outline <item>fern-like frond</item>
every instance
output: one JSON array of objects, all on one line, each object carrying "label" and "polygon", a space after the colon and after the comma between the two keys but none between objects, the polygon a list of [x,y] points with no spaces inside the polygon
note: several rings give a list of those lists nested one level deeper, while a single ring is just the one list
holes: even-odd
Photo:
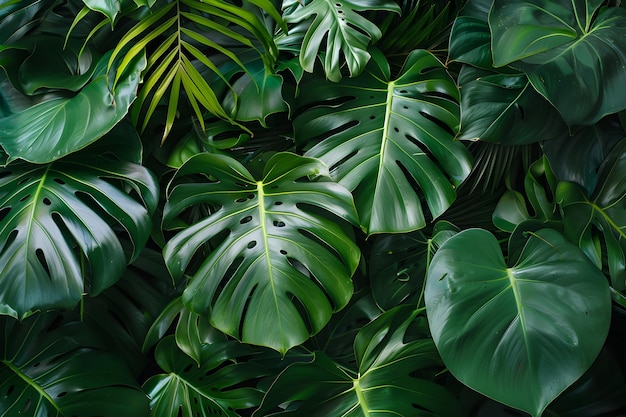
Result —
[{"label": "fern-like frond", "polygon": [[[222,107],[217,87],[208,82],[204,74],[209,73],[215,74],[227,88],[231,86],[218,65],[225,60],[233,62],[247,72],[245,65],[239,59],[233,49],[243,47],[253,50],[260,55],[267,68],[272,68],[278,53],[271,34],[258,14],[247,9],[222,0],[174,0],[155,5],[151,14],[143,18],[128,31],[115,48],[110,63],[122,55],[122,60],[115,76],[116,81],[127,64],[144,49],[148,50],[148,63],[143,85],[139,93],[132,114],[134,122],[141,130],[145,129],[158,106],[164,104],[167,108],[165,124],[162,140],[166,140],[176,118],[181,101],[184,97],[204,130],[204,114],[208,112],[215,116],[234,123],[233,116]],[[276,20],[280,15],[269,0],[245,0]]]}]

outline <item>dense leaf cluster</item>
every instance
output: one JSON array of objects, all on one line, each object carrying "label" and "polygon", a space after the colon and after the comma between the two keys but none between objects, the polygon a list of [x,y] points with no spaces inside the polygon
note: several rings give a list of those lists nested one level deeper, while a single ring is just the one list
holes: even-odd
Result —
[{"label": "dense leaf cluster", "polygon": [[624,334],[626,304],[626,10],[616,1],[564,0],[6,0],[0,3],[0,416],[128,417],[275,416],[599,416],[626,413]]}]

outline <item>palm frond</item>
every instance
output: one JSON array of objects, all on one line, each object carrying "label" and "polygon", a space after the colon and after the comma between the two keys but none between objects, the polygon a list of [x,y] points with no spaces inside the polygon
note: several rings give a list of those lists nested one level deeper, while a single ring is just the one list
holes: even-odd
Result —
[{"label": "palm frond", "polygon": [[[206,112],[235,124],[233,115],[222,107],[216,86],[206,80],[205,72],[213,73],[227,88],[233,89],[217,64],[225,60],[233,62],[245,71],[246,67],[238,58],[233,45],[250,49],[259,54],[267,68],[272,68],[278,53],[271,34],[257,13],[221,0],[176,0],[163,4],[157,3],[149,16],[143,18],[125,34],[116,47],[110,61],[110,66],[117,58],[122,60],[115,76],[116,81],[127,64],[144,49],[148,50],[148,63],[145,79],[132,113],[133,121],[143,132],[158,106],[165,105],[167,109],[162,141],[167,138],[178,114],[181,98],[186,97],[188,104],[204,131],[204,116]],[[280,20],[280,16],[269,0],[246,0],[251,4],[259,8],[273,18]]]}]

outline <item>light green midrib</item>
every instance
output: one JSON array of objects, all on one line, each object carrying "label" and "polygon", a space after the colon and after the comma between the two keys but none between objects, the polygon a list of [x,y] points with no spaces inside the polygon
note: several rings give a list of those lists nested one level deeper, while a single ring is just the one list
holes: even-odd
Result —
[{"label": "light green midrib", "polygon": [[364,417],[369,417],[371,416],[369,407],[368,406],[365,397],[361,388],[360,387],[360,378],[356,378],[358,379],[353,379],[353,387],[357,396],[358,403],[361,405],[362,412]]},{"label": "light green midrib", "polygon": [[526,322],[521,297],[518,286],[517,279],[514,275],[511,268],[506,269],[511,286],[514,295],[522,332],[524,340],[524,344],[528,359],[529,363],[528,362],[529,369],[532,369],[531,356],[529,348],[529,344],[526,329]]},{"label": "light green midrib", "polygon": [[379,163],[376,182],[374,192],[374,199],[378,192],[379,185],[381,184],[381,177],[385,167],[385,156],[388,138],[388,133],[392,111],[393,98],[395,87],[395,81],[389,81],[388,85],[385,109],[385,115],[384,124],[382,130],[382,137],[379,155]]},{"label": "light green midrib", "polygon": [[18,376],[30,386],[38,392],[40,396],[46,399],[55,409],[59,414],[62,414],[60,409],[56,403],[48,393],[31,378],[10,362],[3,360],[2,363],[14,372]]}]

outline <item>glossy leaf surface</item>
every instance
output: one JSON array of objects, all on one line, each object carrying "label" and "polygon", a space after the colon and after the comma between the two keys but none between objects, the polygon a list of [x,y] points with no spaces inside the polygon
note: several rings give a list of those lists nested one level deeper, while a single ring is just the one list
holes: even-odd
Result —
[{"label": "glossy leaf surface", "polygon": [[[188,208],[201,205],[210,207],[208,215],[186,226],[167,243],[164,252],[167,265],[174,277],[180,277],[188,267],[195,253],[207,242],[215,248],[203,258],[183,296],[184,302],[195,312],[207,315],[215,327],[246,342],[268,346],[283,352],[305,340],[324,326],[332,313],[346,305],[353,291],[351,279],[359,260],[360,250],[336,220],[343,219],[356,223],[356,214],[350,193],[343,187],[329,180],[326,166],[321,161],[288,153],[280,153],[273,156],[265,166],[262,179],[258,181],[240,164],[232,158],[202,153],[190,159],[179,169],[170,188],[164,212],[164,226],[172,227],[180,214]],[[207,181],[190,182],[191,175],[203,175]]]},{"label": "glossy leaf surface", "polygon": [[491,30],[494,65],[499,66],[510,64],[524,71],[528,76],[535,89],[550,101],[559,111],[570,127],[578,127],[595,123],[607,114],[614,113],[626,108],[626,97],[619,92],[626,90],[626,74],[623,70],[626,65],[626,39],[623,35],[626,28],[626,10],[618,7],[600,8],[602,1],[568,0],[551,1],[545,0],[532,2],[501,0],[495,0],[489,16],[489,25]]},{"label": "glossy leaf surface", "polygon": [[290,366],[279,376],[267,393],[260,408],[255,412],[254,416],[338,416],[365,417],[375,415],[426,416],[439,415],[458,415],[460,410],[453,396],[445,389],[426,377],[431,372],[436,372],[442,365],[431,339],[425,338],[411,338],[411,325],[420,326],[416,311],[407,306],[402,306],[385,313],[361,329],[355,340],[354,351],[358,366],[358,375],[354,375],[334,362],[321,352],[317,353],[313,361],[309,363],[297,363]]},{"label": "glossy leaf surface", "polygon": [[[249,359],[255,353],[252,348],[232,340],[202,345],[201,360],[199,365],[178,349],[173,337],[169,336],[162,340],[155,352],[157,363],[166,373],[153,376],[145,383],[143,388],[151,399],[151,417],[169,417],[173,416],[190,417],[226,416],[235,417],[239,415],[235,410],[250,408],[259,404],[262,397],[261,391],[254,386],[254,382],[268,374],[267,368]],[[237,358],[245,356],[247,360],[238,362]]]},{"label": "glossy leaf surface", "polygon": [[[318,105],[307,110],[295,120],[296,140],[305,144],[312,144],[306,155],[320,158],[330,167],[333,178],[353,192],[362,226],[367,233],[404,232],[420,229],[426,225],[426,210],[434,218],[442,214],[456,198],[455,189],[471,171],[471,156],[463,144],[453,139],[459,124],[458,91],[453,81],[441,64],[434,56],[424,50],[416,50],[409,55],[398,78],[391,80],[389,65],[383,57],[377,55],[363,75],[357,78],[343,81],[334,85],[315,83],[301,87],[309,92],[301,98],[303,106],[313,103]],[[423,207],[422,197],[427,207]]]},{"label": "glossy leaf surface", "polygon": [[425,295],[429,324],[435,342],[444,362],[454,376],[473,389],[491,398],[539,417],[548,404],[583,374],[591,365],[600,351],[607,335],[611,317],[611,304],[608,284],[604,276],[579,249],[554,230],[545,228],[531,235],[514,265],[509,267],[505,261],[496,238],[485,230],[469,228],[446,241],[435,255],[429,268]]},{"label": "glossy leaf surface", "polygon": [[461,93],[461,128],[457,140],[478,140],[505,145],[519,145],[551,140],[567,135],[567,127],[554,107],[544,98],[536,92],[524,74],[505,74],[482,70],[465,65],[460,72],[458,81]]},{"label": "glossy leaf surface", "polygon": [[81,323],[74,321],[67,321],[55,314],[33,316],[20,323],[8,317],[0,318],[0,353],[0,408],[5,416],[48,417],[72,416],[91,417],[144,417],[149,415],[148,401],[123,361],[102,349],[103,345],[97,334]]},{"label": "glossy leaf surface", "polygon": [[315,0],[299,7],[284,17],[287,23],[296,23],[310,19],[311,22],[301,43],[300,64],[307,72],[312,72],[317,58],[320,54],[320,49],[325,42],[323,65],[327,78],[332,81],[339,81],[341,77],[341,67],[344,61],[341,55],[343,55],[351,76],[356,76],[362,72],[370,58],[368,47],[370,42],[375,41],[381,37],[381,33],[378,27],[358,13],[368,10],[400,12],[399,6],[394,2],[389,0],[368,0],[364,1],[344,0],[339,1],[331,0]]},{"label": "glossy leaf surface", "polygon": [[[73,308],[85,292],[96,295],[117,281],[129,261],[136,257],[147,241],[152,225],[150,217],[156,208],[158,189],[155,178],[147,169],[137,164],[112,157],[108,153],[116,147],[127,150],[126,157],[132,157],[133,142],[124,137],[122,142],[107,142],[108,148],[104,143],[58,161],[43,165],[35,165],[24,162],[13,163],[0,171],[0,301],[4,313],[20,318],[30,310],[53,308]],[[132,247],[127,247],[123,242],[125,235],[131,239]]]},{"label": "glossy leaf surface", "polygon": [[35,163],[48,163],[81,149],[100,138],[112,129],[127,113],[130,106],[135,99],[140,79],[140,73],[146,66],[145,56],[142,54],[133,61],[114,88],[112,78],[107,73],[108,54],[102,57],[95,70],[93,78],[76,96],[69,98],[54,98],[35,105],[19,113],[0,119],[0,144],[9,156],[9,161],[19,159]]},{"label": "glossy leaf surface", "polygon": [[[626,290],[626,141],[622,140],[607,156],[601,170],[596,187],[589,196],[581,185],[569,182],[560,182],[556,191],[556,198],[562,210],[566,236],[578,244],[588,257],[600,268],[606,267],[610,275],[614,287],[619,290]],[[598,244],[602,241],[603,245]]]}]

